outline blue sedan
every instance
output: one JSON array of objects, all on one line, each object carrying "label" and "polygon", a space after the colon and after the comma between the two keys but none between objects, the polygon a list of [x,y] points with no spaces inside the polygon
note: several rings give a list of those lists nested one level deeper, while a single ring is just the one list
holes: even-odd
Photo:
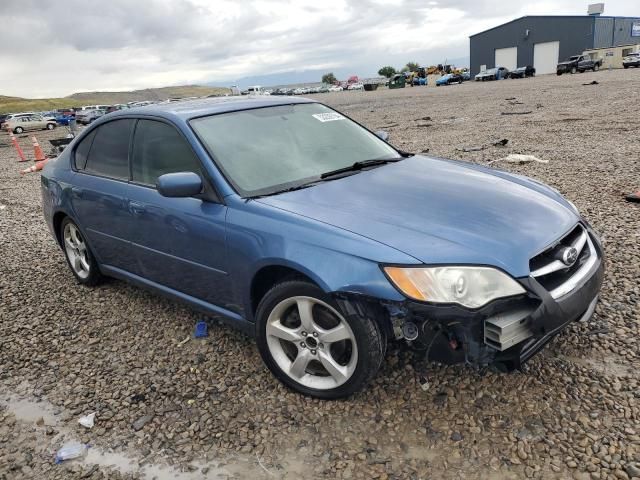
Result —
[{"label": "blue sedan", "polygon": [[121,279],[186,303],[207,314],[221,317],[255,338],[263,360],[277,378],[295,391],[325,399],[344,397],[364,388],[381,367],[388,342],[403,340],[433,361],[517,368],[570,322],[591,317],[603,278],[603,251],[597,236],[575,207],[556,191],[536,181],[474,164],[409,154],[390,146],[383,131],[376,135],[333,109],[309,99],[280,97],[227,98],[149,106],[114,112],[99,119],[82,132],[57,159],[49,161],[42,174],[43,214],[78,283],[95,287],[105,275]]}]

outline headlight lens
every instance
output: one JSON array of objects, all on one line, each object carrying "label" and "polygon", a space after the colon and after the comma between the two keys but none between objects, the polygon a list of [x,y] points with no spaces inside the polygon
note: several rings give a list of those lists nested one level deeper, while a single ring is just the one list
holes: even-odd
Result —
[{"label": "headlight lens", "polygon": [[486,267],[453,266],[431,267],[389,267],[383,268],[394,285],[402,292],[412,299],[437,303],[456,303],[469,308],[478,308],[495,299],[525,293],[523,287],[506,274],[494,268]]}]

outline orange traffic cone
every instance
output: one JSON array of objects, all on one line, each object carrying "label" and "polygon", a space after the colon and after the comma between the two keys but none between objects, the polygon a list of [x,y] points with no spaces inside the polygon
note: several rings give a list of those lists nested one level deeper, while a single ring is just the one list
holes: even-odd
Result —
[{"label": "orange traffic cone", "polygon": [[24,174],[38,171],[42,170],[45,164],[47,163],[48,159],[46,159],[42,161],[37,161],[34,165],[25,169],[20,172],[20,174]]},{"label": "orange traffic cone", "polygon": [[41,148],[35,136],[32,136],[33,146],[34,147],[35,161],[43,161],[47,158]]},{"label": "orange traffic cone", "polygon": [[12,131],[7,126],[7,130],[10,136],[11,141],[13,144],[18,154],[19,158],[18,162],[23,162],[27,161],[23,152],[19,144]]}]

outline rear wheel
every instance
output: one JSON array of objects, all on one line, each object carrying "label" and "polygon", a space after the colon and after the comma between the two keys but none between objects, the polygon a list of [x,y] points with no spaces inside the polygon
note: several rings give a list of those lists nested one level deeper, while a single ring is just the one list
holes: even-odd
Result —
[{"label": "rear wheel", "polygon": [[21,127],[19,126],[14,129],[14,133],[19,134],[23,133],[24,131],[25,130]]},{"label": "rear wheel", "polygon": [[49,130],[53,130],[55,127],[55,125],[51,123],[48,123],[46,127],[48,131]]},{"label": "rear wheel", "polygon": [[575,74],[577,72],[577,68],[576,67],[572,67],[570,72],[571,74]]},{"label": "rear wheel", "polygon": [[384,339],[375,320],[357,315],[344,316],[337,304],[316,285],[302,280],[291,280],[275,285],[261,300],[256,313],[257,344],[265,364],[282,383],[302,394],[324,399],[336,399],[350,395],[362,389],[377,373],[384,357]]},{"label": "rear wheel", "polygon": [[90,286],[97,284],[102,280],[102,276],[100,272],[96,261],[86,241],[76,224],[67,216],[61,223],[60,228],[60,237],[63,243],[63,247],[68,265],[79,283]]},{"label": "rear wheel", "polygon": [[596,72],[598,71],[600,67],[599,68],[599,64],[595,64],[593,68],[593,71]]}]

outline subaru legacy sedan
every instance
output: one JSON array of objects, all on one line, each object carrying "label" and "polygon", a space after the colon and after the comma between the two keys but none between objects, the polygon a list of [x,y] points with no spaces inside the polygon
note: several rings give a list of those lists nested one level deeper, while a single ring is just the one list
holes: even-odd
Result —
[{"label": "subaru legacy sedan", "polygon": [[78,283],[93,287],[105,276],[121,279],[186,303],[206,314],[224,319],[254,337],[265,364],[282,383],[303,394],[328,399],[344,397],[364,388],[382,366],[388,341],[404,341],[434,361],[511,369],[518,368],[570,322],[588,319],[594,311],[603,277],[603,251],[598,237],[576,208],[555,190],[532,179],[469,163],[410,154],[388,144],[384,132],[373,133],[324,104],[302,98],[260,97],[217,99],[149,106],[110,113],[90,125],[57,159],[47,163],[42,176],[44,216]]}]

